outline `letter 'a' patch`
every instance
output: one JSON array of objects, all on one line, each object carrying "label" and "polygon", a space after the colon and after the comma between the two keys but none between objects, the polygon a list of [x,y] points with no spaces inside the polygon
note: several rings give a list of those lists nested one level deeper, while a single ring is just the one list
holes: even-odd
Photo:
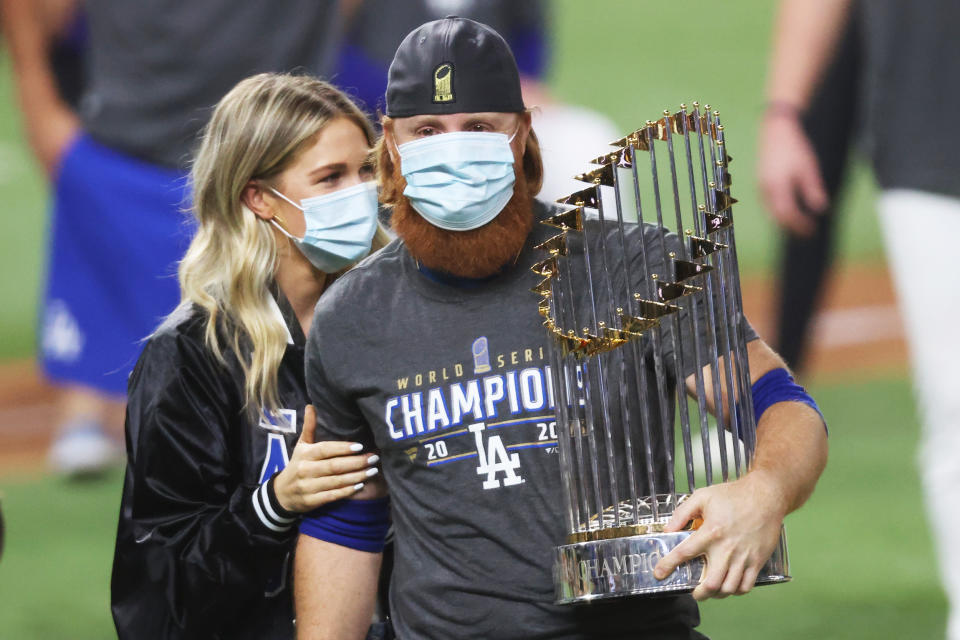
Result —
[{"label": "letter 'a' patch", "polygon": [[433,74],[433,84],[434,90],[433,103],[447,103],[454,102],[455,98],[453,90],[453,82],[454,68],[452,64],[444,62],[437,66]]}]

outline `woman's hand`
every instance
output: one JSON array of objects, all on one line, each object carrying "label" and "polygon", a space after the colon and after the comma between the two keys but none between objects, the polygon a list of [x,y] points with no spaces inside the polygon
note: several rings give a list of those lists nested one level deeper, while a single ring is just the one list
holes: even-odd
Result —
[{"label": "woman's hand", "polygon": [[314,442],[316,420],[315,411],[312,405],[307,405],[304,414],[303,430],[287,466],[275,478],[274,491],[281,506],[288,511],[301,513],[310,511],[324,504],[352,496],[363,488],[365,482],[380,472],[376,466],[380,456],[367,453],[357,454],[362,448],[361,444],[336,441]]}]

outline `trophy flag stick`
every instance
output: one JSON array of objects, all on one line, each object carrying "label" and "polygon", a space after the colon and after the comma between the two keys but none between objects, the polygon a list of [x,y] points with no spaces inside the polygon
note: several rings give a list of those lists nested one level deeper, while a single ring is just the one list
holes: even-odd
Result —
[{"label": "trophy flag stick", "polygon": [[[686,314],[694,337],[693,344],[695,359],[694,373],[701,438],[701,441],[709,451],[709,419],[706,404],[706,397],[703,370],[705,366],[700,337],[700,317],[697,296],[689,296],[692,313]],[[684,228],[682,217],[677,173],[673,142],[673,127],[669,126],[665,128],[671,176],[671,180],[678,236]],[[709,478],[712,474],[712,462],[708,454],[704,453],[705,474]],[[680,247],[681,257],[685,262],[688,258],[685,239],[681,238]],[[678,402],[687,404],[683,386],[678,391]],[[692,446],[688,447],[689,436],[684,442],[685,449],[690,449],[690,460],[687,465],[692,469]],[[665,118],[671,118],[669,111],[664,111]],[[696,485],[691,483],[691,493]],[[674,356],[682,361],[679,353]],[[686,122],[685,113],[681,118]]]},{"label": "trophy flag stick", "polygon": [[[661,357],[660,335],[658,331],[654,330],[649,332],[654,362],[655,382],[661,432],[668,419],[666,395],[663,380],[663,367]],[[640,191],[636,152],[642,139],[644,151],[652,142],[652,138],[647,138],[647,130],[643,129],[635,133],[629,140],[631,167],[638,221],[642,230],[644,219]],[[641,232],[638,241],[644,271],[641,280],[646,286],[647,301],[652,302],[655,297],[655,283],[649,276],[652,272],[644,236]],[[644,431],[646,459],[648,466],[653,466],[652,435],[648,425],[654,421],[652,416],[647,422],[648,428]],[[675,480],[673,473],[667,473],[666,490],[671,506],[676,504]],[[647,368],[637,355],[635,365],[640,371],[638,379],[642,388],[646,388],[647,378]],[[655,520],[659,521],[659,491],[654,491],[655,485],[651,482],[652,512],[656,514]],[[671,446],[666,446],[664,453],[667,468],[673,469],[673,450]],[[641,294],[636,292],[632,297],[629,293],[626,297],[627,304],[631,305],[635,301],[642,301]],[[649,417],[647,409],[650,403],[644,403],[645,411]],[[642,318],[647,314],[636,313]],[[625,249],[624,256],[628,255]]]},{"label": "trophy flag stick", "polygon": [[[712,319],[709,329],[710,371],[714,404],[717,413],[716,430],[721,471],[721,482],[727,482],[729,478],[729,466],[725,436],[726,428],[722,412],[723,403],[719,376],[720,366],[718,357],[720,350],[718,343],[718,332],[726,332],[726,324],[723,318],[719,318],[715,302],[715,291],[719,289],[718,279],[721,272],[717,269],[719,257],[713,254],[722,247],[716,244],[716,249],[712,248],[705,256],[714,268],[706,277],[707,294],[706,298],[708,318]],[[684,126],[684,134],[693,210],[694,229],[697,237],[706,242],[706,226],[701,224],[701,218],[705,209],[704,205],[698,203],[694,176],[695,172],[691,150],[689,120],[685,119]],[[708,184],[703,143],[703,126],[705,121],[701,116],[698,102],[694,102],[693,120],[698,138],[697,145],[702,189],[701,194],[706,198]],[[708,486],[713,481],[712,469],[706,472]],[[705,455],[705,460],[711,458]]]},{"label": "trophy flag stick", "polygon": [[[612,504],[619,505],[619,485],[617,475],[617,467],[615,458],[612,419],[607,391],[609,378],[605,373],[607,369],[605,361],[607,354],[599,353],[597,360],[597,372],[601,405],[603,412],[603,421],[607,462],[609,477],[609,490]],[[613,302],[613,289],[609,267],[607,263],[606,236],[603,201],[600,186],[601,180],[598,176],[595,180],[596,207],[600,224],[600,231],[598,235],[600,243],[600,270],[603,288],[608,302],[607,317],[611,318],[615,317]],[[607,327],[605,321],[596,321],[595,331],[599,338],[603,339]],[[590,261],[589,239],[585,225],[583,235],[585,258]],[[613,509],[614,526],[620,527],[620,509]],[[588,268],[587,277],[591,278],[591,272]]]},{"label": "trophy flag stick", "polygon": [[[629,316],[634,318],[633,291],[632,276],[626,256],[625,231],[620,183],[619,168],[628,162],[632,170],[635,150],[629,146],[629,153],[611,154],[610,163],[613,167],[612,180],[617,216],[617,229],[619,237],[621,254],[624,258],[621,262],[625,290],[624,301]],[[630,484],[631,504],[635,520],[640,512],[640,503],[633,460],[634,455],[632,443],[630,413],[628,403],[621,402],[623,414],[624,452],[626,457]],[[645,478],[650,495],[655,496],[659,494],[654,471],[652,445],[649,429],[649,405],[645,404],[637,413],[640,425],[643,445]],[[639,341],[635,340],[630,341],[634,377],[638,398],[642,395],[647,383],[646,378],[646,370],[642,366]],[[626,379],[628,374],[627,359],[621,354],[620,358],[621,398],[627,397]],[[655,520],[659,518],[659,501],[655,499],[651,501],[652,513]],[[622,306],[616,309],[620,327],[623,331]],[[639,192],[637,191],[636,210],[640,211]],[[640,247],[645,259],[645,251],[641,237]]]},{"label": "trophy flag stick", "polygon": [[[736,343],[741,374],[740,378],[741,400],[740,404],[748,423],[756,426],[752,403],[743,401],[751,383],[743,324],[742,320],[736,325],[740,334]],[[717,167],[717,183],[730,205],[726,208],[732,224],[733,220],[732,205],[734,201],[729,195],[728,164],[731,158],[726,154],[725,133],[717,110],[714,114],[717,130],[717,143],[721,160]],[[737,318],[744,318],[739,268],[735,237],[731,228],[728,232],[732,265],[730,271],[732,278],[733,303]],[[746,430],[745,437],[746,464],[748,469],[756,445],[755,428]]]},{"label": "trophy flag stick", "polygon": [[[600,188],[601,180],[598,176],[596,182],[598,216],[600,224],[600,261],[608,304],[608,318],[616,318],[613,287],[607,256],[606,231],[607,227],[605,218],[602,193]],[[610,488],[612,504],[616,505],[620,504],[615,453],[615,443],[613,439],[613,427],[610,419],[609,406],[606,400],[605,385],[602,385],[601,390],[605,418],[604,423],[606,439],[606,450],[610,475]],[[619,402],[623,419],[621,425],[627,442],[629,442],[628,421],[629,408],[625,402]],[[609,359],[610,352],[598,354],[598,370],[602,381],[604,359]],[[615,527],[621,527],[620,508],[615,508],[613,514]],[[630,485],[635,486],[631,459],[627,472]],[[598,333],[603,333],[607,328],[603,322],[603,327],[598,326]],[[612,351],[622,359],[622,353],[618,348]],[[584,244],[586,249],[589,243],[584,233]],[[631,494],[632,501],[636,494]]]},{"label": "trophy flag stick", "polygon": [[[690,121],[685,104],[681,104],[680,113],[688,179],[688,184],[691,203],[691,218],[693,222],[693,232],[696,236],[687,233],[691,249],[691,258],[696,259],[708,255],[719,248],[708,247],[704,244],[698,245],[694,238],[699,238],[701,232],[698,217],[698,209],[695,174],[690,141]],[[706,401],[706,394],[700,356],[698,352],[696,388],[701,418],[701,447],[703,451],[705,482],[707,486],[713,483],[713,470],[709,424],[704,405]],[[706,290],[705,311],[705,330],[708,336],[714,336],[713,270],[703,278]],[[726,447],[722,432],[719,428],[716,433],[721,454],[721,476],[725,482],[727,475]],[[711,337],[707,343],[709,367],[712,373],[718,370],[718,357],[715,342]],[[713,399],[716,406],[721,406],[721,396],[719,386],[713,385]],[[702,246],[702,250],[697,250],[697,246]],[[697,341],[698,348],[701,343]]]},{"label": "trophy flag stick", "polygon": [[[694,469],[692,455],[692,445],[690,441],[690,427],[689,406],[682,392],[678,394],[677,406],[680,418],[680,429],[683,443],[686,475],[689,493],[695,488]],[[658,227],[665,229],[663,217],[654,140],[655,124],[647,120],[647,131],[650,144],[648,150],[650,161],[655,205]],[[682,349],[679,338],[680,326],[678,314],[671,314],[670,335],[675,377],[679,388],[684,380],[682,364]],[[667,251],[664,234],[660,233],[659,237],[661,248],[662,261],[660,274],[652,274],[651,278],[663,277],[672,271],[667,267],[674,256]],[[661,409],[664,414],[664,442],[667,447],[672,446],[672,416],[666,416],[666,406]],[[667,301],[663,294],[665,284],[661,281],[657,281],[658,298],[662,303]]]},{"label": "trophy flag stick", "polygon": [[[735,410],[732,405],[734,384],[733,379],[733,363],[730,356],[733,351],[733,340],[730,328],[732,319],[729,309],[729,283],[726,277],[729,271],[726,254],[719,253],[711,259],[718,274],[717,282],[719,289],[720,308],[716,316],[719,320],[717,339],[719,353],[724,354],[723,360],[722,377],[714,377],[715,385],[722,390],[724,383],[727,390],[726,398],[729,403],[724,407],[721,394],[721,402],[716,405],[718,424],[723,424],[733,436],[734,444],[734,474],[736,478],[742,477],[743,469],[741,460],[740,429]],[[718,217],[722,214],[716,210],[713,188],[705,166],[703,147],[704,143],[703,120],[701,120],[700,139],[700,152],[705,201],[710,203],[709,213],[704,207],[704,236],[708,235],[712,227],[705,221],[708,213]],[[716,159],[712,139],[708,137],[707,145],[709,150],[711,167],[715,167]],[[708,105],[705,106],[706,112],[707,136],[714,130]],[[715,231],[723,240],[727,240],[722,225],[730,222],[725,216]],[[726,447],[724,442],[720,447],[720,451],[725,451]]]},{"label": "trophy flag stick", "polygon": [[[589,371],[584,359],[579,365],[575,365],[574,378],[575,385],[582,388],[582,402],[577,405],[578,418],[577,423],[578,429],[586,432],[588,456],[587,464],[589,464],[591,474],[595,507],[592,513],[601,514],[604,510],[604,503],[601,496],[601,486],[595,434],[595,425]],[[574,296],[572,285],[571,268],[569,261],[564,261],[566,273],[565,284],[567,296],[571,303],[569,307],[571,324],[566,326],[578,326],[573,300]],[[583,407],[583,419],[579,419],[579,406]],[[582,440],[580,431],[578,431],[578,440]],[[583,451],[581,447],[581,461],[583,461]],[[571,330],[572,337],[576,338],[576,334]],[[591,289],[590,296],[594,295]]]}]

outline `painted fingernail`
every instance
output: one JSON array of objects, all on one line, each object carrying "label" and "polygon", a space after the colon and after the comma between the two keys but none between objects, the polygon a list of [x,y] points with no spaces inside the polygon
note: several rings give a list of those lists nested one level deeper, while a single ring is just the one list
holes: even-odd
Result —
[{"label": "painted fingernail", "polygon": [[363,445],[359,443],[354,443],[350,445],[350,450],[354,452],[358,452],[363,450]]},{"label": "painted fingernail", "polygon": [[352,488],[356,491],[357,491],[361,490],[364,486],[364,483],[358,483]]},{"label": "painted fingernail", "polygon": [[374,454],[370,456],[367,460],[367,464],[370,465],[376,464],[380,459],[379,455]]},{"label": "painted fingernail", "polygon": [[379,471],[377,467],[372,467],[366,471],[366,476],[369,477],[376,475]]}]

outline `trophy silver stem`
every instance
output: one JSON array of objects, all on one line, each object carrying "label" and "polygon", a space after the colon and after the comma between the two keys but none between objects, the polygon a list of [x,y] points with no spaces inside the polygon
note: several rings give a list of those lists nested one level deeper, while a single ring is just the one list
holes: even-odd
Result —
[{"label": "trophy silver stem", "polygon": [[[695,387],[696,391],[701,439],[706,477],[712,479],[712,466],[709,451],[709,423],[703,372],[705,366],[701,344],[699,304],[696,293],[689,296],[691,311],[687,315],[693,338]],[[684,227],[682,219],[681,206],[673,142],[672,127],[666,126],[665,131],[670,167],[678,236],[681,238],[680,243],[681,259],[686,260],[690,259],[687,253],[686,238],[682,236]],[[678,382],[678,401],[687,405],[685,391],[685,379]],[[685,435],[685,446],[690,437],[689,430]],[[684,109],[681,116],[686,123],[686,114]],[[682,361],[682,352],[674,355]],[[665,119],[669,120],[669,112],[665,112]],[[691,185],[693,184],[691,173]]]},{"label": "trophy silver stem", "polygon": [[[625,292],[624,300],[629,317],[635,317],[632,277],[626,245],[618,166],[614,165],[612,179],[614,191],[621,251],[623,258],[621,262],[623,273]],[[631,485],[630,489],[635,523],[639,523],[640,505],[636,485],[636,479],[632,456],[631,425],[625,385],[626,371],[625,358],[621,358],[621,390],[622,406],[626,408],[623,427],[625,442],[625,450],[629,452],[627,462]],[[645,472],[648,494],[655,496],[659,494],[654,470],[652,444],[649,428],[649,403],[643,403],[638,408],[644,452]],[[646,373],[639,341],[633,340],[631,345],[637,397],[642,397],[647,384]],[[636,196],[636,210],[640,212],[639,187],[634,181],[633,185]],[[644,263],[646,259],[642,226],[639,240]],[[652,503],[654,520],[659,520],[659,506],[654,499]],[[630,145],[630,163],[632,168],[636,149]]]},{"label": "trophy silver stem", "polygon": [[[571,397],[566,388],[562,388],[565,383],[563,379],[566,370],[561,371],[560,357],[554,348],[548,349],[550,361],[551,381],[554,391],[553,395],[557,429],[557,443],[560,459],[560,466],[562,474],[562,486],[568,532],[577,530],[580,521],[579,502],[575,475],[570,461],[571,455],[567,436],[571,424],[568,413],[567,399]],[[551,294],[550,301],[551,313],[554,318],[559,317],[556,298]]]},{"label": "trophy silver stem", "polygon": [[[720,288],[718,280],[721,272],[718,270],[719,252],[713,252],[708,257],[708,263],[714,268],[706,277],[707,296],[706,301],[710,325],[708,329],[710,336],[708,343],[710,351],[710,370],[717,427],[716,431],[721,471],[721,482],[727,482],[729,478],[729,466],[726,443],[727,426],[723,418],[723,407],[722,392],[720,384],[719,341],[719,332],[726,332],[725,326],[719,327],[723,317],[719,317],[715,302],[715,290]],[[691,155],[688,123],[685,119],[684,132],[694,210],[694,227],[698,237],[708,238],[706,225],[700,223],[706,205],[698,204],[694,182],[694,167]],[[705,159],[703,132],[703,120],[700,113],[699,104],[694,102],[694,110],[698,143],[698,155],[702,185],[703,202],[707,202],[708,192],[708,180]],[[708,472],[707,477],[712,481],[712,475]]]},{"label": "trophy silver stem", "polygon": [[[597,379],[603,424],[603,432],[605,439],[609,488],[612,504],[619,504],[619,490],[616,475],[616,465],[613,448],[611,418],[603,357],[601,354],[596,360]],[[582,233],[586,271],[586,275],[591,302],[592,319],[595,336],[602,336],[605,323],[599,320],[597,314],[593,271],[591,264],[590,239],[588,233],[588,225],[585,219]],[[605,251],[601,248],[601,272],[606,281],[608,295],[612,300],[612,289],[604,255]],[[605,238],[599,189],[597,188],[597,203],[601,224],[600,234],[601,247],[605,247]],[[594,457],[598,455],[594,433],[596,423],[590,420],[591,453]],[[589,370],[585,360],[581,366],[585,380],[589,379]],[[614,509],[615,526],[620,526],[620,509]],[[598,518],[602,518],[604,510],[602,506],[598,511]],[[588,390],[587,397],[592,397]]]},{"label": "trophy silver stem", "polygon": [[[680,325],[678,314],[671,314],[670,335],[677,391],[676,396],[680,419],[680,429],[684,448],[685,466],[688,485],[688,492],[692,493],[696,485],[692,455],[692,444],[690,440],[690,423],[689,408],[681,389],[685,383],[682,368],[682,352],[679,342]],[[649,151],[657,223],[660,228],[664,227],[657,167],[652,123],[648,123],[647,131],[650,140]],[[660,233],[661,253],[663,258],[661,275],[675,273],[669,262],[664,235]],[[658,283],[658,300],[666,302],[662,293],[662,284]],[[664,444],[670,448],[673,444],[673,437],[667,437]],[[665,435],[673,436],[669,428],[665,430]]]},{"label": "trophy silver stem", "polygon": [[722,139],[723,129],[719,121],[719,111],[707,111],[711,129],[715,132],[716,156],[714,152],[714,145],[710,146],[714,178],[708,185],[712,197],[713,211],[718,214],[726,213],[728,224],[722,232],[724,240],[730,247],[729,255],[723,260],[730,263],[724,265],[724,282],[729,295],[725,299],[728,318],[728,330],[732,349],[725,358],[734,362],[735,386],[728,386],[730,417],[735,437],[743,442],[744,454],[744,468],[748,470],[753,449],[752,430],[744,427],[748,424],[752,425],[752,405],[748,407],[740,399],[747,397],[747,391],[750,387],[750,378],[747,363],[742,305],[742,301],[739,297],[740,289],[739,270],[736,255],[735,239],[732,230],[733,219],[727,191],[721,191],[719,186],[726,181],[724,177],[727,155]]},{"label": "trophy silver stem", "polygon": [[[740,380],[741,390],[739,397],[744,417],[747,423],[755,426],[756,422],[753,409],[752,402],[746,402],[747,392],[752,383],[746,351],[745,328],[745,318],[743,310],[742,291],[736,242],[731,226],[728,232],[732,265],[731,271],[737,324],[737,345],[741,376]],[[713,112],[717,129],[717,142],[720,158],[720,163],[717,167],[718,178],[717,183],[722,193],[729,196],[729,188],[725,174],[727,170],[727,158],[725,142],[725,133],[719,117],[719,112]],[[746,433],[747,439],[745,443],[745,448],[748,468],[756,445],[754,429],[747,429]],[[727,210],[732,224],[734,221],[732,204]]]},{"label": "trophy silver stem", "polygon": [[[616,445],[613,438],[613,430],[604,375],[604,361],[608,354],[600,354],[597,359],[599,376],[601,383],[601,395],[604,414],[604,427],[606,439],[606,449],[610,479],[610,489],[613,504],[620,504],[619,482],[617,476],[618,467],[615,454]],[[607,239],[607,231],[602,194],[598,181],[596,190],[598,218],[600,225],[600,266],[607,297],[607,317],[616,318],[613,285],[608,262]],[[629,426],[627,403],[621,402],[621,414],[626,416],[621,426],[625,436],[629,437],[627,430]],[[630,484],[634,488],[631,497],[632,501],[636,496],[632,465],[628,471]],[[597,327],[598,336],[603,338],[607,328],[604,322],[598,322]],[[614,509],[614,525],[620,527],[620,509]],[[585,223],[584,228],[585,252],[589,251]],[[622,353],[616,349],[616,355],[622,359]]]},{"label": "trophy silver stem", "polygon": [[[619,382],[621,418],[621,433],[623,438],[626,461],[626,470],[631,503],[635,517],[639,510],[639,503],[633,459],[633,451],[631,433],[630,409],[626,400],[626,363],[622,352],[618,349],[613,351],[613,356],[619,364]],[[608,263],[607,232],[602,193],[597,182],[597,193],[598,215],[600,225],[601,251],[601,262],[608,299],[608,318],[618,318],[615,302],[612,279]],[[615,445],[612,435],[611,427],[608,422],[607,427],[608,464],[612,475],[617,469],[615,454]],[[614,188],[618,227],[622,240],[623,228],[622,214],[618,192]],[[615,505],[620,503],[615,478],[611,477]],[[619,509],[615,509],[615,526],[621,526]],[[600,354],[598,361],[602,362],[604,355]],[[615,177],[616,171],[615,166],[611,171]]]},{"label": "trophy silver stem", "polygon": [[[677,495],[673,471],[674,463],[672,428],[672,417],[668,413],[668,403],[665,387],[666,383],[662,355],[661,327],[658,325],[650,329],[651,350],[654,362],[654,371],[661,431],[663,439],[664,454],[666,465],[672,471],[667,474],[668,493],[670,497],[671,510],[676,505]],[[651,266],[645,248],[645,240],[641,237],[640,242],[644,265],[645,280],[647,287],[649,300],[656,300],[656,283],[651,277]],[[644,223],[643,215],[638,194],[637,199],[638,207],[637,212],[638,220],[642,230]],[[634,155],[633,174],[635,184],[639,185],[636,157]],[[648,127],[644,130],[650,145],[654,144],[648,120]]]},{"label": "trophy silver stem", "polygon": [[[562,385],[563,401],[558,398],[557,405],[562,404],[566,412],[566,417],[560,417],[562,423],[558,430],[558,447],[560,439],[566,442],[568,432],[572,435],[576,465],[576,470],[566,465],[563,472],[572,475],[571,483],[575,488],[572,497],[575,501],[573,508],[576,528],[569,529],[580,531],[591,510],[589,502],[589,489],[576,483],[586,482],[589,476],[582,441],[584,421],[581,416],[581,407],[586,404],[579,391],[578,378],[578,367],[572,354],[558,354],[563,367]],[[555,320],[562,326],[576,326],[576,319],[572,301],[565,300],[567,288],[566,277],[557,265],[554,270],[551,288]],[[567,455],[568,464],[572,465],[572,455]],[[574,317],[567,318],[568,313]]]},{"label": "trophy silver stem", "polygon": [[[729,267],[727,255],[718,257],[716,266],[719,274],[721,309],[721,325],[718,340],[723,341],[720,350],[723,355],[723,382],[726,388],[726,407],[722,403],[717,410],[718,417],[727,422],[729,431],[733,435],[734,447],[734,469],[737,479],[745,472],[742,464],[741,447],[742,438],[739,418],[735,406],[736,387],[734,383],[734,345],[736,333],[732,323],[736,322],[736,315],[732,308],[732,282],[729,278]],[[718,210],[715,187],[715,181],[707,181],[706,199],[711,213],[720,217],[722,212]],[[712,142],[707,145],[709,150],[711,167],[716,168],[716,153]],[[725,228],[718,228],[716,236],[729,245],[729,238]],[[708,131],[715,130],[712,114],[707,106]]]},{"label": "trophy silver stem", "polygon": [[[596,508],[595,512],[600,518],[604,509],[604,505],[601,495],[600,475],[595,434],[595,421],[593,413],[593,406],[589,374],[589,370],[585,360],[578,365],[579,376],[575,379],[579,380],[583,398],[584,420],[578,422],[586,432],[588,452],[588,462],[593,482],[593,491]],[[567,293],[570,300],[574,301],[574,296],[571,281],[572,277],[570,263],[565,260],[567,275],[566,281]],[[575,304],[569,304],[572,326],[578,326],[575,311]],[[587,269],[589,270],[589,259],[587,259]],[[592,285],[589,293],[593,296]],[[589,281],[590,277],[589,271],[587,277]],[[586,516],[591,512],[588,509]],[[589,523],[586,524],[589,530]]]}]

